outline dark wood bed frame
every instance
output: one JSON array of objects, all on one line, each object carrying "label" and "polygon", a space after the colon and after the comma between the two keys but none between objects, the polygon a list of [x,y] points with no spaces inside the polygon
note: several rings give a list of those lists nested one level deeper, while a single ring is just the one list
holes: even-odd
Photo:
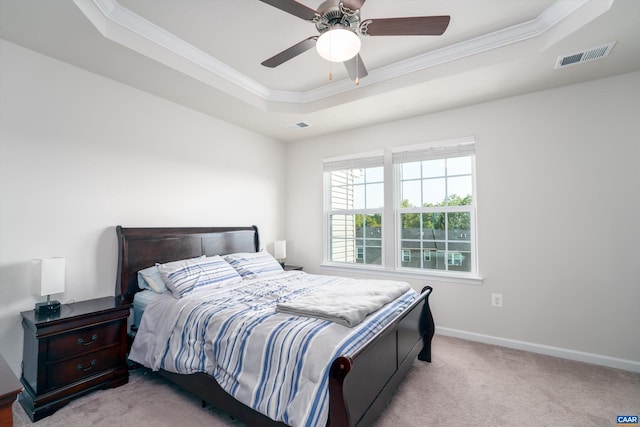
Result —
[{"label": "dark wood bed frame", "polygon": [[[431,340],[434,333],[434,324],[428,301],[432,288],[427,285],[422,291],[419,298],[397,319],[382,330],[363,348],[351,357],[341,356],[335,359],[330,367],[329,382],[329,411],[328,426],[367,426],[372,424],[383,410],[416,358],[431,362]],[[137,228],[126,228],[116,226],[119,248],[116,293],[125,303],[132,303],[135,293],[139,291],[137,284],[137,271],[155,264],[205,255],[210,256],[241,252],[254,252],[259,250],[258,227]],[[160,374],[197,397],[250,426],[286,426],[280,422],[276,422],[239,402],[224,391],[212,377],[204,373],[182,375],[160,370]]]}]

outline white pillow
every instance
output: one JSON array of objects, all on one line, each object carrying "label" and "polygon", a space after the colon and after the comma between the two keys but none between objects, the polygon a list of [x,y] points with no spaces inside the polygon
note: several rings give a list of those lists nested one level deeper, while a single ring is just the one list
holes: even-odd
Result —
[{"label": "white pillow", "polygon": [[163,279],[159,270],[157,266],[152,266],[139,271],[138,272],[138,284],[140,289],[149,289],[154,291],[158,293],[164,293],[167,289]]},{"label": "white pillow", "polygon": [[171,262],[163,264],[158,264],[158,268],[167,287],[172,293],[174,297],[179,298],[205,286],[222,285],[241,279],[236,270],[232,267],[220,256],[215,256],[211,257],[197,258]]},{"label": "white pillow", "polygon": [[271,276],[282,272],[283,268],[280,264],[272,255],[265,251],[259,251],[261,252],[249,253],[238,253],[225,256],[225,260],[238,272],[243,279],[261,278]]}]

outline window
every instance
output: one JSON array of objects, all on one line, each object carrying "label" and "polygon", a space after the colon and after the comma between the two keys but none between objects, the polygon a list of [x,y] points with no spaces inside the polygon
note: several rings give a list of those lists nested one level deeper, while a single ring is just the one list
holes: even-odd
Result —
[{"label": "window", "polygon": [[383,157],[381,153],[373,156],[353,159],[328,161],[324,163],[327,212],[328,250],[327,259],[331,262],[352,264],[383,265],[382,237],[384,198],[384,176]]},{"label": "window", "polygon": [[[456,142],[455,144],[400,151],[393,153],[396,182],[396,209],[397,237],[401,253],[399,268],[416,269],[444,272],[476,273],[475,249],[474,147],[472,141]],[[409,261],[403,256],[406,249],[424,253],[424,257],[412,257]]]},{"label": "window", "polygon": [[[324,164],[326,232],[327,239],[326,261],[332,264],[355,265],[360,267],[375,266],[386,270],[458,276],[477,277],[475,170],[475,152],[473,138],[459,140],[394,149],[386,162],[383,151],[355,158],[326,160]],[[393,183],[389,183],[385,194],[385,168],[388,178],[393,177]],[[384,245],[384,235],[393,243]],[[385,221],[385,212],[392,221]]]}]

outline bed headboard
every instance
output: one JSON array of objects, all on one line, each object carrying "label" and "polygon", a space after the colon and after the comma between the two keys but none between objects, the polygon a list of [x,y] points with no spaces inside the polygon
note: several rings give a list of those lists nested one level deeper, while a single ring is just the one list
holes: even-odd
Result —
[{"label": "bed headboard", "polygon": [[212,256],[240,252],[257,252],[259,248],[259,238],[257,226],[241,227],[205,227],[183,228],[125,228],[117,225],[116,229],[118,240],[118,268],[116,282],[116,296],[120,296],[124,302],[132,303],[135,293],[139,291],[137,280],[137,272],[142,269],[160,263],[196,257],[203,255]]}]

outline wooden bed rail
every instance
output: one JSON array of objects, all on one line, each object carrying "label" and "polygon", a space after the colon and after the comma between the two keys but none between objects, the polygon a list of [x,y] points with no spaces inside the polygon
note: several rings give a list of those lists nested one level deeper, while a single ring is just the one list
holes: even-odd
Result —
[{"label": "wooden bed rail", "polygon": [[[337,427],[367,426],[371,424],[383,410],[395,390],[408,371],[416,357],[425,362],[431,362],[431,342],[435,329],[428,298],[433,290],[432,286],[425,286],[420,295],[410,306],[403,315],[389,324],[373,338],[370,344],[379,342],[377,346],[367,345],[351,356],[340,355],[332,363],[329,374],[329,416],[326,426]],[[350,387],[350,376],[354,376],[352,384],[362,384],[362,378],[367,378],[372,388],[364,390],[360,387]],[[378,351],[370,351],[373,347]]]}]

